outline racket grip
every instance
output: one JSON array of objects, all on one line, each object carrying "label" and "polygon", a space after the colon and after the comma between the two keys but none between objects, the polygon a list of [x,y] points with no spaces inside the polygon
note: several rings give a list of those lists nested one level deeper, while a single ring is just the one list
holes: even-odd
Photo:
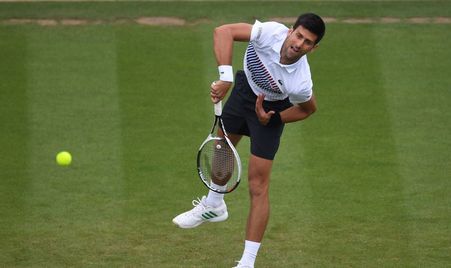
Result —
[{"label": "racket grip", "polygon": [[222,114],[222,101],[217,102],[219,103],[214,104],[214,111],[216,116],[221,116]]}]

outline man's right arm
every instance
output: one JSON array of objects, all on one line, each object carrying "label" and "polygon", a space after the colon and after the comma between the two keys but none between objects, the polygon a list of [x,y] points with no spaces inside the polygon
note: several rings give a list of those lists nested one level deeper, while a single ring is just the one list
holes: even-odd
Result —
[{"label": "man's right arm", "polygon": [[214,31],[214,50],[218,66],[223,65],[232,65],[233,43],[235,41],[249,41],[251,36],[252,26],[251,24],[241,23],[234,24],[228,24],[217,27]]},{"label": "man's right arm", "polygon": [[224,98],[228,91],[233,81],[232,59],[233,51],[233,41],[249,41],[251,36],[252,28],[252,24],[242,23],[237,23],[235,24],[228,24],[217,27],[214,31],[214,51],[220,75],[220,79],[211,85],[211,100],[215,103]]}]

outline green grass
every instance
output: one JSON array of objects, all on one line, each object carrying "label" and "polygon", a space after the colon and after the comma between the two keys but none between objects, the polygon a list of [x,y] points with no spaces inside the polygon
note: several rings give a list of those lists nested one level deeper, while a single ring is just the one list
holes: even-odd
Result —
[{"label": "green grass", "polygon": [[[171,15],[195,20],[207,16],[212,21],[184,27],[148,27],[135,24],[109,24],[78,26],[0,25],[0,267],[230,267],[241,256],[248,205],[246,180],[234,193],[226,197],[230,218],[227,222],[204,225],[192,230],[181,230],[171,224],[172,217],[190,207],[190,200],[207,192],[195,173],[195,153],[210,128],[212,108],[208,96],[208,85],[217,75],[211,45],[212,30],[219,22],[239,20],[252,21],[253,17],[292,16],[296,3],[284,2],[278,11],[274,2],[266,2],[250,13],[247,3],[187,3],[135,2],[131,4],[108,2],[104,3],[0,3],[0,18],[101,18],[107,20],[154,15]],[[449,267],[451,263],[451,153],[450,84],[451,32],[448,24],[336,24],[328,24],[326,37],[317,51],[309,56],[319,108],[316,114],[304,122],[288,125],[275,163],[271,187],[272,214],[265,238],[256,263],[257,267]],[[301,4],[328,16],[371,16],[424,17],[448,16],[451,9],[448,2],[328,2],[317,2]],[[73,164],[66,168],[55,165],[55,154],[66,149],[73,154]],[[235,46],[234,67],[240,69],[245,43]],[[238,146],[243,160],[248,158],[248,140]],[[231,12],[220,15],[217,7],[223,5]]]},{"label": "green grass", "polygon": [[256,1],[214,1],[130,1],[64,2],[44,2],[8,3],[2,3],[0,10],[0,19],[9,18],[64,18],[68,17],[104,19],[125,18],[144,16],[177,16],[192,20],[203,18],[211,19],[217,21],[251,21],[256,18],[261,19],[276,16],[297,16],[302,12],[313,11],[323,16],[344,17],[367,17],[392,16],[401,18],[423,16],[429,17],[436,16],[451,16],[451,12],[448,1],[441,0],[419,1],[390,1],[386,0],[380,1],[350,1],[346,0],[340,1],[263,1],[258,1],[263,4],[256,5]]}]

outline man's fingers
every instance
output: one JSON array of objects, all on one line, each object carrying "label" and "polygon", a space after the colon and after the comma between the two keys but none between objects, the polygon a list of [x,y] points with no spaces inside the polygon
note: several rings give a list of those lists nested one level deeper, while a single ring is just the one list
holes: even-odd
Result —
[{"label": "man's fingers", "polygon": [[221,81],[215,81],[211,83],[210,90],[210,97],[215,100],[215,104],[216,103],[223,99],[226,95],[232,83],[231,82]]},{"label": "man's fingers", "polygon": [[217,88],[216,87],[217,84],[216,81],[213,81],[211,84],[210,89],[211,87],[210,92],[210,96],[213,102],[216,103],[218,102],[221,96],[220,95],[218,92]]}]

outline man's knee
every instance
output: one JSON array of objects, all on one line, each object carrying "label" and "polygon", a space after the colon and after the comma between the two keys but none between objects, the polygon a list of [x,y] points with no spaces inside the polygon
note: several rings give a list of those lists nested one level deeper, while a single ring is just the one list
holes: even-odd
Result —
[{"label": "man's knee", "polygon": [[258,157],[254,155],[251,155],[249,166],[249,190],[251,197],[258,197],[268,195],[270,176],[272,164],[272,161]]},{"label": "man's knee", "polygon": [[262,176],[255,176],[249,178],[249,192],[252,198],[253,197],[259,197],[268,195],[269,189],[269,178],[266,178]]}]

